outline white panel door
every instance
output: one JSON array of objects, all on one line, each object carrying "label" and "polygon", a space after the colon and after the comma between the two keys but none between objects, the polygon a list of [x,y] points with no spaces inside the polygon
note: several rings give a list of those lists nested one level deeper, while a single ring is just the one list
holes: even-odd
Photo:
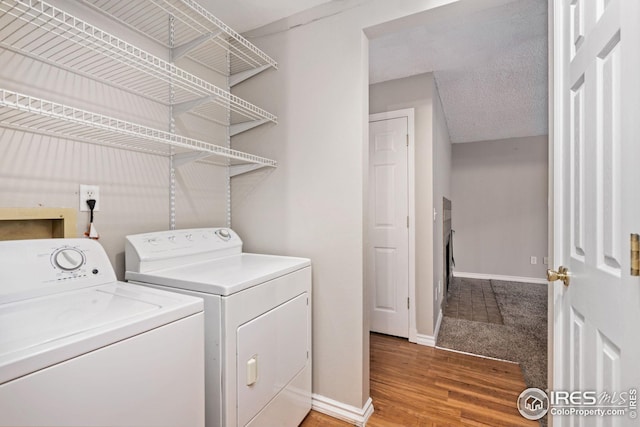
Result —
[{"label": "white panel door", "polygon": [[[630,276],[630,233],[640,233],[640,203],[636,188],[639,182],[640,94],[638,82],[640,78],[640,2],[633,0],[562,0],[554,3],[555,112],[554,141],[554,222],[555,226],[554,265],[567,267],[571,275],[570,285],[566,288],[560,281],[554,282],[554,390],[628,393],[630,389],[640,387],[640,278]],[[631,394],[626,394],[627,415],[621,416],[590,417],[578,416],[555,416],[553,426],[640,426],[629,405]],[[617,406],[606,402],[597,402],[605,406]]]},{"label": "white panel door", "polygon": [[365,274],[367,285],[370,291],[371,311],[370,327],[372,331],[408,338],[409,330],[408,285],[408,155],[407,141],[408,121],[406,117],[370,122],[369,135],[369,198],[368,245],[365,258]]}]

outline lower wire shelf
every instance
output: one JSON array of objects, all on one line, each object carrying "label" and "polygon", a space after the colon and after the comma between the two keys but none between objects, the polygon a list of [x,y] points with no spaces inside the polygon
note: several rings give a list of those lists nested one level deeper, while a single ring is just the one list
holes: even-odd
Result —
[{"label": "lower wire shelf", "polygon": [[212,157],[221,157],[260,167],[277,167],[277,161],[231,149],[218,145],[178,135],[115,118],[83,110],[58,103],[0,88],[0,127],[16,129],[85,142],[165,156],[178,155],[189,157],[188,153],[194,153],[193,159]]}]

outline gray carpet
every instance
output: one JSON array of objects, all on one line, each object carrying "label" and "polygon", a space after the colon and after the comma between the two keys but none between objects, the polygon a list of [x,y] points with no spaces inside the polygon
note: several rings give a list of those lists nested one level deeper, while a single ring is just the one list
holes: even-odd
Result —
[{"label": "gray carpet", "polygon": [[[547,285],[515,282],[507,282],[490,280],[502,317],[504,325],[468,320],[444,316],[441,325],[436,346],[516,362],[521,365],[525,381],[528,387],[535,387],[545,390],[547,386]],[[454,280],[473,281],[474,279],[453,278]]]}]

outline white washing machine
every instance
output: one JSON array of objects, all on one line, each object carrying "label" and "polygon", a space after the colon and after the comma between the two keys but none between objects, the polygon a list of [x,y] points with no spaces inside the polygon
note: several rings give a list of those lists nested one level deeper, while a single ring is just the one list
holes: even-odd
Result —
[{"label": "white washing machine", "polygon": [[128,236],[126,243],[126,279],[131,282],[179,292],[204,298],[205,308],[206,427],[234,426],[297,427],[311,407],[311,268],[309,259],[244,253],[241,240],[233,230],[222,228],[205,228],[151,233]]},{"label": "white washing machine", "polygon": [[0,426],[204,426],[204,314],[202,299],[118,282],[104,250],[98,242],[87,239],[49,239],[0,242]]}]

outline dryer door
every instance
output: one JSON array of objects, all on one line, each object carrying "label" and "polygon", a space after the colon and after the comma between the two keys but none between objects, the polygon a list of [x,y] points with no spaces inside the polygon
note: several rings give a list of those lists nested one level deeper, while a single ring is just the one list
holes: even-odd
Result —
[{"label": "dryer door", "polygon": [[262,410],[299,372],[303,370],[309,361],[310,338],[309,333],[309,302],[307,293],[304,293],[239,327],[237,331],[237,417],[239,426],[244,426]]}]

